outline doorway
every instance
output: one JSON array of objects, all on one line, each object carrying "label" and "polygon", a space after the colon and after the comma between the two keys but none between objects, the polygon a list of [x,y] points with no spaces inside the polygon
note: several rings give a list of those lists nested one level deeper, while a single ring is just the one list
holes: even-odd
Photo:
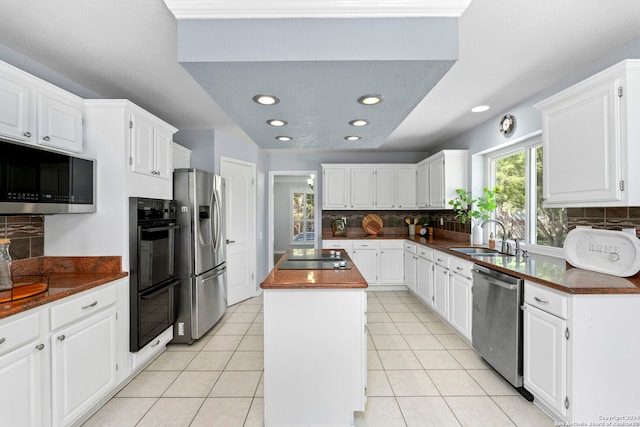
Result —
[{"label": "doorway", "polygon": [[300,248],[318,248],[321,240],[321,212],[317,195],[317,185],[318,175],[317,171],[270,171],[268,186],[268,252],[269,269],[273,268],[278,259],[289,249]]}]

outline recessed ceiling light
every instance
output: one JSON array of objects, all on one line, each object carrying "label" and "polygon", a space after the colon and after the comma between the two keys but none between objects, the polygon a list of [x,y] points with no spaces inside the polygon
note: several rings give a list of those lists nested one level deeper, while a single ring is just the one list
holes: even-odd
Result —
[{"label": "recessed ceiling light", "polygon": [[344,139],[351,142],[360,140],[362,138],[359,136],[352,135],[350,136],[345,136]]},{"label": "recessed ceiling light", "polygon": [[486,111],[490,109],[490,106],[486,105],[478,105],[480,106],[473,107],[471,110],[471,112],[477,113]]},{"label": "recessed ceiling light", "polygon": [[280,101],[276,96],[260,94],[253,97],[253,101],[259,104],[264,105],[271,105],[279,103]]},{"label": "recessed ceiling light", "polygon": [[370,95],[366,95],[362,96],[358,99],[358,103],[365,105],[374,105],[379,103],[382,102],[383,98],[381,95],[371,94]]},{"label": "recessed ceiling light", "polygon": [[368,125],[369,123],[367,120],[363,119],[357,119],[349,122],[349,124],[353,126],[360,127]]},{"label": "recessed ceiling light", "polygon": [[266,121],[266,123],[272,126],[277,127],[281,127],[287,125],[288,123],[287,121],[276,119],[271,119]]},{"label": "recessed ceiling light", "polygon": [[278,136],[274,138],[278,140],[279,141],[284,142],[288,142],[294,139],[292,138],[294,137],[286,136]]}]

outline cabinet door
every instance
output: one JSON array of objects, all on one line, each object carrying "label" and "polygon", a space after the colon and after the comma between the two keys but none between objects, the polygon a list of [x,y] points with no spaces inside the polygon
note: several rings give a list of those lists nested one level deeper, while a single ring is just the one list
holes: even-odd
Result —
[{"label": "cabinet door", "polygon": [[152,122],[146,120],[138,115],[132,114],[130,123],[131,131],[131,156],[130,161],[131,167],[131,171],[147,175],[154,175],[155,168],[154,147],[155,142],[154,137],[154,127]]},{"label": "cabinet door", "polygon": [[472,280],[458,274],[452,273],[449,278],[450,298],[450,307],[449,316],[450,322],[466,339],[471,340],[472,323]]},{"label": "cabinet door", "polygon": [[416,196],[417,196],[416,189],[416,171],[415,167],[401,167],[397,169],[396,192],[397,197],[396,204],[398,208],[413,208],[417,207]]},{"label": "cabinet door", "polygon": [[31,426],[35,427],[43,425],[42,401],[49,394],[43,394],[43,365],[44,345],[37,342],[31,343],[0,357],[0,400],[0,412],[2,416],[2,425],[11,426]]},{"label": "cabinet door", "polygon": [[14,140],[23,141],[33,141],[35,137],[35,131],[32,110],[36,106],[33,105],[32,92],[29,87],[6,77],[0,75],[0,135]]},{"label": "cabinet door", "polygon": [[[592,80],[586,85],[570,90],[557,98],[547,107],[542,107],[543,117],[543,192],[544,206],[594,206],[588,203],[616,202],[622,200],[621,176],[620,99],[618,95],[619,79],[613,76],[606,76]],[[579,154],[580,162],[567,161]]]},{"label": "cabinet door", "polygon": [[377,168],[375,174],[376,180],[375,203],[376,208],[395,208],[396,206],[395,198],[396,192],[396,168]]},{"label": "cabinet door", "polygon": [[411,292],[416,293],[417,291],[417,258],[414,253],[405,250],[404,255],[404,263],[405,285]]},{"label": "cabinet door", "polygon": [[370,250],[354,249],[351,258],[358,269],[369,285],[374,285],[378,283],[377,276],[377,250]]},{"label": "cabinet door", "polygon": [[355,209],[376,207],[374,199],[375,194],[374,190],[375,188],[374,179],[375,169],[371,168],[352,168],[350,172],[350,191],[351,189],[350,198],[351,202],[350,207]]},{"label": "cabinet door", "polygon": [[172,133],[158,127],[154,127],[154,144],[153,148],[154,152],[154,165],[155,175],[160,178],[167,179],[172,178],[172,173],[173,169],[172,164],[172,149],[173,139]]},{"label": "cabinet door", "polygon": [[420,257],[417,257],[417,292],[424,302],[431,306],[433,305],[433,262]]},{"label": "cabinet door", "polygon": [[444,155],[440,155],[429,161],[429,175],[428,179],[429,187],[429,208],[445,208],[446,204],[445,197],[445,160]]},{"label": "cabinet door", "polygon": [[83,106],[81,101],[75,102],[59,97],[55,97],[40,93],[37,98],[38,143],[42,145],[74,152],[83,152]]},{"label": "cabinet door", "polygon": [[417,168],[417,206],[420,208],[428,207],[429,201],[429,169],[427,163],[420,163]]},{"label": "cabinet door", "polygon": [[325,168],[323,171],[323,209],[347,209],[350,201],[350,178],[349,169],[345,167],[346,168]]},{"label": "cabinet door", "polygon": [[565,337],[565,332],[567,328],[567,321],[536,308],[525,303],[523,317],[524,330],[523,334],[524,386],[536,397],[563,415],[567,414],[564,402],[566,395],[566,383],[567,341]]},{"label": "cabinet door", "polygon": [[54,426],[68,425],[85,410],[93,405],[105,396],[116,384],[116,353],[117,349],[116,336],[116,309],[113,305],[103,311],[70,326],[59,330],[51,336],[52,354],[52,385],[53,397],[52,406]]},{"label": "cabinet door", "polygon": [[434,311],[438,313],[442,317],[448,320],[449,303],[448,302],[449,294],[448,290],[449,282],[449,269],[438,264],[434,264],[434,283],[433,306]]},{"label": "cabinet door", "polygon": [[401,249],[380,249],[379,273],[378,276],[380,284],[404,284],[404,270],[403,266],[404,256],[404,251]]},{"label": "cabinet door", "polygon": [[173,169],[185,168],[189,168],[190,164],[191,150],[178,144],[172,143],[173,151],[173,156],[172,161]]}]

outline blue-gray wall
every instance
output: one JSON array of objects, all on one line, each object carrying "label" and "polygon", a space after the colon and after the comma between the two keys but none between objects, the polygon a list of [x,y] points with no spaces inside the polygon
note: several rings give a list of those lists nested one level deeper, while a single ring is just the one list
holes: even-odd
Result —
[{"label": "blue-gray wall", "polygon": [[193,168],[204,170],[213,173],[216,171],[215,156],[215,144],[214,146],[215,132],[211,129],[180,129],[174,136],[174,141],[179,144],[184,146],[192,150],[190,165]]}]

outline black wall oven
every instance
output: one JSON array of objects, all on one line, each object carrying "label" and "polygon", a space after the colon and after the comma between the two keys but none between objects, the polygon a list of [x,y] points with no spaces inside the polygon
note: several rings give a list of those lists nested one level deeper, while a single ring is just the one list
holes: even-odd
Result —
[{"label": "black wall oven", "polygon": [[177,317],[179,298],[179,280],[177,274],[178,237],[179,227],[176,222],[176,202],[171,200],[140,198],[129,198],[130,249],[130,351],[135,352],[139,350],[170,326],[174,324]]}]

